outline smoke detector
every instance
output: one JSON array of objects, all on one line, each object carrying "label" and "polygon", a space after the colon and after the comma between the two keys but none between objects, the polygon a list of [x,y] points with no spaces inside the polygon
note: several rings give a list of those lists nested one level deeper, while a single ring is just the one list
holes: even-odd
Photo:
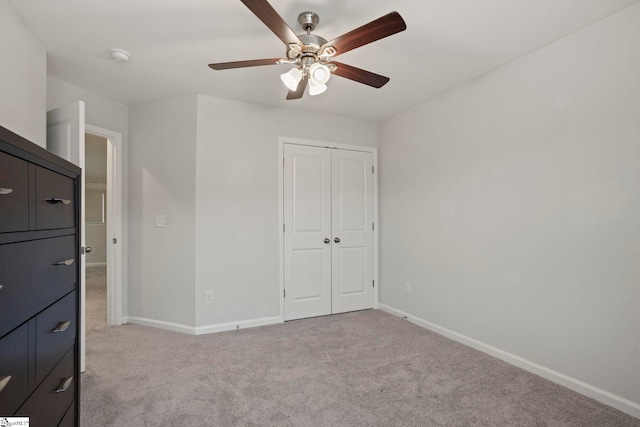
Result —
[{"label": "smoke detector", "polygon": [[119,62],[125,62],[129,60],[131,56],[131,54],[125,50],[118,48],[111,48],[111,55],[113,59]]}]

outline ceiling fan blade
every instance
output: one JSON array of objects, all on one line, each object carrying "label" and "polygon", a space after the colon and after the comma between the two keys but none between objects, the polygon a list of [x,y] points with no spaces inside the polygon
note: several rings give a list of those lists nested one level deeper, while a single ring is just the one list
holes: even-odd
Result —
[{"label": "ceiling fan blade", "polygon": [[390,79],[390,78],[352,66],[337,62],[331,62],[338,67],[332,72],[332,74],[371,86],[375,88],[380,88],[386,84]]},{"label": "ceiling fan blade", "polygon": [[321,53],[325,47],[332,46],[337,51],[334,56],[339,55],[354,49],[381,39],[405,30],[407,25],[398,12],[392,12],[369,23],[355,29],[324,44],[320,49]]},{"label": "ceiling fan blade", "polygon": [[297,36],[284,20],[266,0],[241,0],[243,4],[253,12],[271,31],[287,45],[294,44],[302,45],[302,43]]},{"label": "ceiling fan blade", "polygon": [[294,91],[289,91],[286,98],[288,100],[300,99],[303,95],[308,83],[308,77],[304,76],[301,81],[300,81],[296,90]]},{"label": "ceiling fan blade", "polygon": [[278,65],[281,58],[269,58],[267,59],[248,60],[231,62],[217,63],[209,64],[209,67],[215,70],[220,70],[240,68],[257,66],[272,65]]}]

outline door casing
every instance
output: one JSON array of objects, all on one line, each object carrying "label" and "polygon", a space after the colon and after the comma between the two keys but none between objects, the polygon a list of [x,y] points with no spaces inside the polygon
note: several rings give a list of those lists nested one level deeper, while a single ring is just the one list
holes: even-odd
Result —
[{"label": "door casing", "polygon": [[373,295],[374,299],[373,304],[374,309],[379,308],[379,242],[378,199],[378,163],[377,148],[373,147],[361,146],[295,138],[285,137],[280,137],[278,145],[278,202],[279,212],[278,216],[279,220],[278,226],[279,246],[279,312],[280,322],[285,322],[284,303],[284,291],[285,287],[284,280],[284,204],[284,144],[291,144],[328,148],[340,149],[372,153],[372,163],[374,168],[373,179],[373,221],[375,225],[373,232],[373,279],[375,284]]}]

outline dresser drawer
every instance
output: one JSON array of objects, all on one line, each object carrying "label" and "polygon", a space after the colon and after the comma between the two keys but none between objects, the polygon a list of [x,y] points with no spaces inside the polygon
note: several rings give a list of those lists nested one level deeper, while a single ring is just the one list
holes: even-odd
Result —
[{"label": "dresser drawer", "polygon": [[46,229],[65,228],[73,228],[75,224],[74,220],[75,204],[75,181],[65,176],[41,167],[36,167],[36,228],[40,230]]},{"label": "dresser drawer", "polygon": [[22,160],[5,153],[0,152],[0,232],[11,232],[27,230],[29,226],[28,221],[29,198],[28,190],[29,186],[28,173],[28,163]]},{"label": "dresser drawer", "polygon": [[16,413],[16,416],[29,416],[30,427],[42,427],[57,426],[62,419],[70,405],[74,400],[76,383],[75,372],[75,348],[71,348],[60,362]]},{"label": "dresser drawer", "polygon": [[29,365],[28,324],[23,325],[0,340],[0,415],[9,415],[14,413],[21,403],[28,395],[29,388],[28,383]]},{"label": "dresser drawer", "polygon": [[75,289],[76,283],[76,243],[75,236],[63,236],[63,237],[0,245],[0,287],[0,337],[61,297]]},{"label": "dresser drawer", "polygon": [[75,340],[77,324],[76,319],[76,292],[72,292],[41,313],[36,318],[36,383],[38,383],[47,376],[50,371],[73,344]]},{"label": "dresser drawer", "polygon": [[76,412],[75,407],[75,402],[73,402],[58,425],[58,427],[72,427],[76,426],[75,419]]}]

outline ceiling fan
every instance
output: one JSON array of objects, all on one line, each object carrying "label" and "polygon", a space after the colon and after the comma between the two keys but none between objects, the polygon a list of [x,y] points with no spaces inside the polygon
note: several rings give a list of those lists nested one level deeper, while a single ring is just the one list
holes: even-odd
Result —
[{"label": "ceiling fan", "polygon": [[266,0],[241,0],[286,46],[286,58],[271,58],[208,64],[213,70],[221,70],[257,66],[290,64],[296,66],[288,72],[281,75],[282,80],[289,90],[286,100],[300,99],[308,85],[310,95],[318,95],[327,89],[326,83],[332,74],[377,88],[384,86],[390,78],[333,60],[336,56],[405,30],[407,26],[398,12],[392,12],[329,41],[312,33],[319,21],[318,15],[313,12],[302,12],[297,19],[306,34],[296,35],[284,20]]}]

